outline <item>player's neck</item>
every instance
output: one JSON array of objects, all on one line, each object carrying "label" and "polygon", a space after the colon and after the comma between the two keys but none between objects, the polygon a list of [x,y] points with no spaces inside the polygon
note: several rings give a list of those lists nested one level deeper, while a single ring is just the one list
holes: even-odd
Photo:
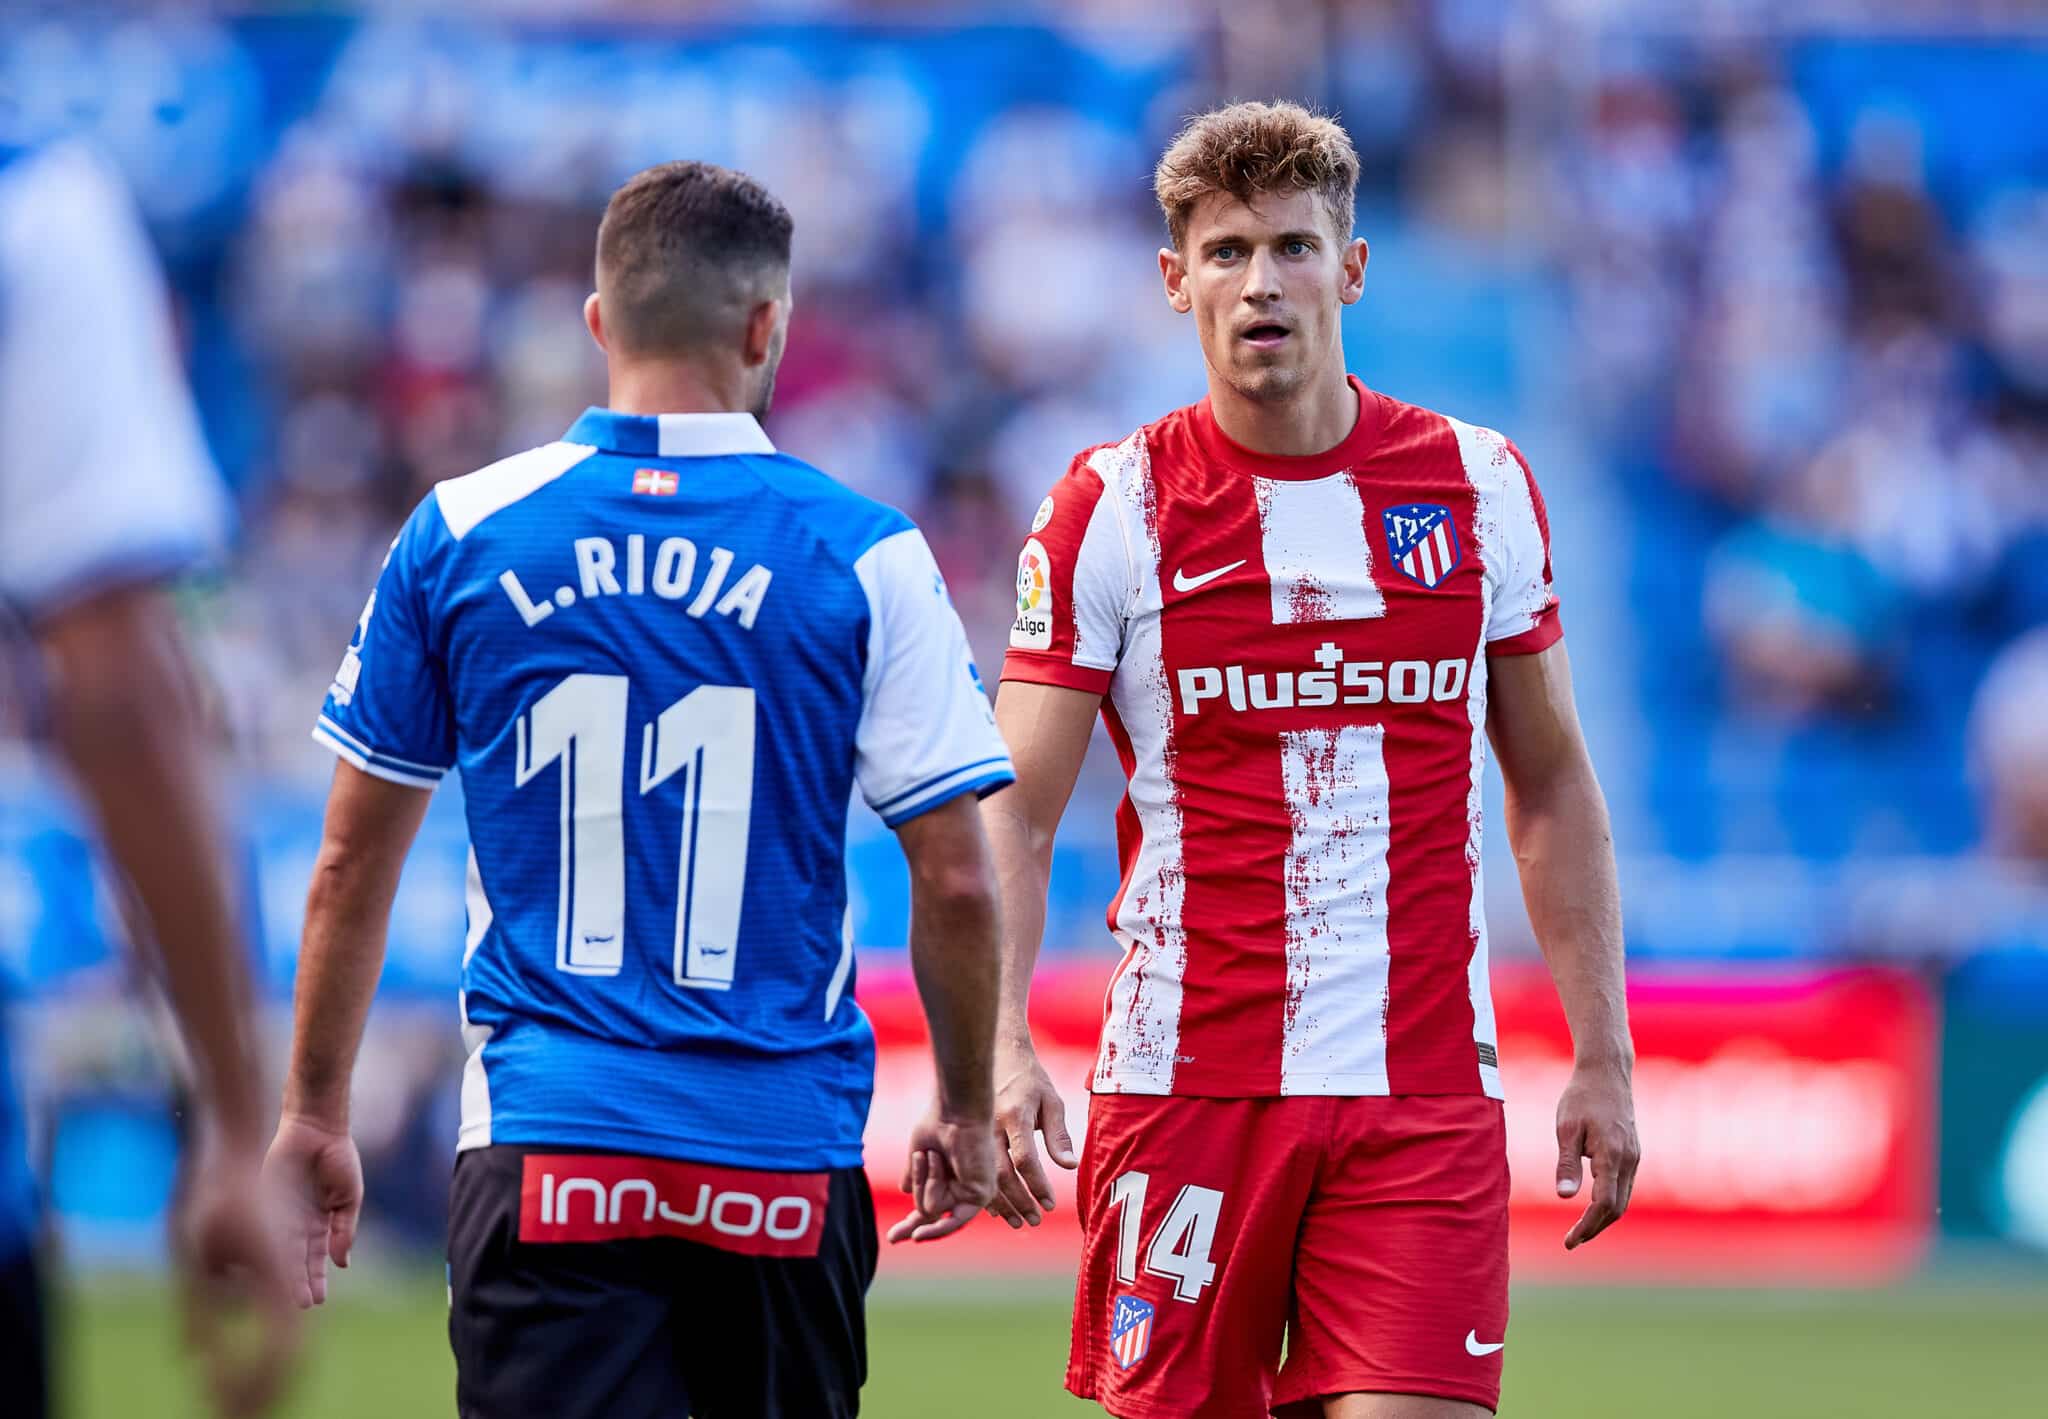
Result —
[{"label": "player's neck", "polygon": [[1277,401],[1250,400],[1213,373],[1210,379],[1210,406],[1219,429],[1234,442],[1256,453],[1280,456],[1311,456],[1338,447],[1352,432],[1360,415],[1360,403],[1340,363],[1326,376],[1303,388],[1295,398]]},{"label": "player's neck", "polygon": [[721,376],[692,364],[671,361],[628,364],[614,363],[610,370],[607,407],[618,413],[641,415],[748,412],[743,375],[737,369]]}]

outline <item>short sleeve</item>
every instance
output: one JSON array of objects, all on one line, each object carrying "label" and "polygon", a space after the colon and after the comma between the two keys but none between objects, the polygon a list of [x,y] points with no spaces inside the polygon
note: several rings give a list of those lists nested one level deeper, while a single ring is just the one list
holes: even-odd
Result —
[{"label": "short sleeve", "polygon": [[361,770],[396,783],[428,789],[435,787],[454,761],[454,722],[444,663],[431,635],[426,596],[427,561],[438,539],[447,538],[434,498],[429,497],[414,513],[393,544],[336,674],[313,732],[314,739]]},{"label": "short sleeve", "polygon": [[0,175],[0,489],[0,593],[33,618],[105,587],[169,576],[217,554],[229,528],[229,503],[207,449],[174,345],[167,294],[139,218],[115,173],[81,146],[65,145],[26,157]]},{"label": "short sleeve", "polygon": [[1488,573],[1495,578],[1487,637],[1489,653],[1495,655],[1535,654],[1549,647],[1563,637],[1558,598],[1552,583],[1549,530],[1546,506],[1526,459],[1512,441],[1502,440],[1506,455],[1498,488],[1498,523],[1489,530],[1499,545],[1497,554],[1490,547]]},{"label": "short sleeve", "polygon": [[1041,504],[1018,561],[1016,611],[1002,678],[1106,693],[1121,655],[1126,616],[1133,599],[1132,562],[1115,494],[1109,491],[1103,475],[1084,454]]},{"label": "short sleeve", "polygon": [[857,560],[854,571],[867,597],[870,615],[863,709],[856,736],[856,776],[865,801],[893,828],[968,791],[984,795],[1012,782],[1015,777],[960,621],[925,538],[915,528],[908,528],[881,539]]}]

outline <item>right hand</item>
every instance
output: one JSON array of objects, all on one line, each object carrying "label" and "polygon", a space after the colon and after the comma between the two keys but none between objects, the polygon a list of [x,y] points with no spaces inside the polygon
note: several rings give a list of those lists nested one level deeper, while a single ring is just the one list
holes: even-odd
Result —
[{"label": "right hand", "polygon": [[996,1159],[993,1129],[989,1119],[957,1119],[934,1106],[914,1130],[900,1189],[913,1196],[913,1210],[889,1229],[888,1240],[893,1244],[908,1240],[921,1243],[938,1240],[964,1227],[995,1195]]},{"label": "right hand", "polygon": [[327,1261],[347,1267],[363,1198],[364,1184],[358,1151],[348,1133],[306,1119],[288,1116],[282,1120],[264,1163],[264,1175],[276,1190],[284,1213],[290,1282],[295,1301],[302,1310],[323,1303],[327,1295]]},{"label": "right hand", "polygon": [[1041,1224],[1043,1211],[1054,1210],[1054,1194],[1038,1155],[1036,1140],[1042,1130],[1048,1156],[1061,1167],[1072,1171],[1079,1163],[1066,1125],[1064,1102],[1029,1041],[997,1047],[996,1141],[1007,1153],[998,1170],[997,1194],[988,1209],[1015,1229]]},{"label": "right hand", "polygon": [[230,1419],[245,1419],[267,1412],[283,1389],[298,1352],[300,1321],[291,1301],[295,1258],[286,1254],[279,1239],[270,1191],[260,1179],[261,1156],[255,1143],[215,1139],[203,1144],[186,1177],[179,1209],[177,1234],[187,1339],[202,1361],[218,1412]]}]

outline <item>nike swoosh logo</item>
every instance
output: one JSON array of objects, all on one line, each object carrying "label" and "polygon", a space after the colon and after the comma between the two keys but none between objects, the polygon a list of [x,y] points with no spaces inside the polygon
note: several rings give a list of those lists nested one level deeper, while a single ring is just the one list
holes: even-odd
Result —
[{"label": "nike swoosh logo", "polygon": [[1487,1344],[1480,1343],[1474,1330],[1470,1330],[1465,1340],[1465,1347],[1468,1353],[1475,1357],[1483,1357],[1496,1353],[1504,1348],[1504,1341]]},{"label": "nike swoosh logo", "polygon": [[1173,584],[1176,591],[1183,593],[1196,589],[1244,565],[1247,558],[1239,560],[1195,577],[1188,577],[1182,569],[1176,569]]}]

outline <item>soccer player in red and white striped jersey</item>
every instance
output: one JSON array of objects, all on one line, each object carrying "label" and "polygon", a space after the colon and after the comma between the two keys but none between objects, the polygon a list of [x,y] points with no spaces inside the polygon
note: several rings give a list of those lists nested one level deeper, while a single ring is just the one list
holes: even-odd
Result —
[{"label": "soccer player in red and white striped jersey", "polygon": [[1346,376],[1337,317],[1362,292],[1367,246],[1350,236],[1358,160],[1339,126],[1293,105],[1241,104],[1195,119],[1162,158],[1155,182],[1173,242],[1159,257],[1169,303],[1195,319],[1209,370],[1207,399],[1079,456],[1040,508],[1019,563],[1018,610],[997,707],[1019,782],[986,806],[1003,882],[1007,940],[997,1110],[1013,1164],[995,1209],[1018,1226],[1051,1204],[1033,1135],[1072,1167],[1060,1097],[1035,1057],[1024,1009],[1043,924],[1050,847],[1099,712],[1130,780],[1116,817],[1123,879],[1108,920],[1124,955],[1108,987],[1080,1181],[1085,1245],[1067,1387],[1120,1416],[1330,1415],[1340,1419],[1436,1419],[1495,1408],[1507,1325],[1507,1171],[1481,887],[1481,780],[1487,736],[1499,755],[1525,898],[1574,1033],[1578,1066],[1558,1110],[1559,1194],[1573,1196],[1590,1157],[1593,1198],[1565,1245],[1590,1240],[1626,1208],[1636,1160],[1617,886],[1606,808],[1580,733],[1552,580],[1545,504],[1521,452],[1501,434],[1391,399]]}]

